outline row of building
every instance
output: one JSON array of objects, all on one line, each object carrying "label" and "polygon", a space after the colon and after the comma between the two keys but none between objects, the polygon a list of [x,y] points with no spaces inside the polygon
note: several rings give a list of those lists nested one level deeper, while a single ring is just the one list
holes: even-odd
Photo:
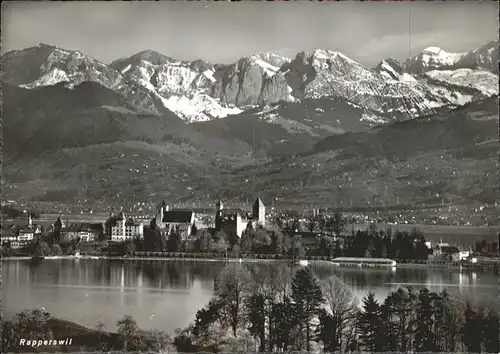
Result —
[{"label": "row of building", "polygon": [[[253,205],[251,214],[239,208],[224,208],[222,201],[216,202],[216,211],[214,216],[215,224],[204,224],[194,210],[184,209],[171,209],[163,201],[158,208],[155,217],[151,222],[158,228],[162,235],[167,236],[173,233],[178,233],[182,239],[186,239],[192,234],[195,229],[208,228],[213,228],[217,231],[223,231],[227,234],[233,234],[240,237],[245,229],[250,226],[256,228],[258,225],[265,226],[266,220],[266,214],[265,206],[261,198],[257,198]],[[144,228],[146,220],[140,220],[128,217],[122,212],[115,215],[111,215],[105,223],[105,233],[108,239],[115,241],[123,241],[135,238],[143,238],[144,234]]]},{"label": "row of building", "polygon": [[[58,241],[61,242],[70,241],[74,239],[79,239],[83,241],[92,241],[101,238],[104,234],[104,227],[102,223],[69,223],[69,221],[63,221],[59,216],[54,224],[50,225],[46,231],[57,233]],[[11,248],[21,248],[26,246],[29,242],[42,235],[44,231],[41,225],[35,224],[33,222],[31,214],[28,214],[28,221],[27,225],[12,225],[12,233],[6,236],[2,236],[2,244],[8,243]]]},{"label": "row of building", "polygon": [[[124,241],[136,238],[143,239],[145,228],[153,224],[159,229],[162,235],[167,236],[173,233],[178,233],[185,241],[196,229],[211,228],[223,231],[227,234],[233,234],[240,237],[245,229],[250,226],[254,227],[258,225],[265,226],[266,221],[265,206],[261,199],[257,198],[250,213],[238,208],[224,208],[222,201],[217,202],[215,215],[213,215],[214,223],[207,224],[201,221],[204,215],[198,214],[193,210],[185,209],[171,209],[162,201],[153,218],[145,216],[126,216],[123,211],[111,216],[103,223],[70,223],[58,217],[54,224],[50,225],[48,231],[56,233],[60,243],[77,239],[84,241],[91,241],[104,239],[114,241]],[[2,237],[2,243],[8,242],[11,248],[21,248],[38,236],[43,234],[42,226],[33,224],[32,216],[28,213],[28,224],[20,227],[10,236]]]}]

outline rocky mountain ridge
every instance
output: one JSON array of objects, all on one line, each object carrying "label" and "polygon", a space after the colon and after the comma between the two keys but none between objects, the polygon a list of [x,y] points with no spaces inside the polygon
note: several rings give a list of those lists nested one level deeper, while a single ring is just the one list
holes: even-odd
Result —
[{"label": "rocky mountain ridge", "polygon": [[468,69],[484,70],[493,72],[498,74],[498,54],[499,40],[493,40],[479,48],[462,53],[451,53],[437,47],[429,47],[425,49],[420,53],[407,59],[403,65],[405,71],[414,74],[421,74],[427,71],[434,70],[445,70]]},{"label": "rocky mountain ridge", "polygon": [[2,109],[5,161],[2,190],[5,198],[26,201],[71,202],[87,200],[92,204],[117,205],[137,200],[150,201],[164,198],[189,202],[215,200],[242,201],[260,191],[263,197],[285,203],[336,202],[365,206],[376,200],[383,203],[434,203],[437,193],[448,201],[466,204],[480,202],[492,203],[498,189],[497,101],[498,89],[498,40],[466,53],[448,53],[438,48],[429,48],[402,63],[388,58],[371,70],[342,53],[323,49],[301,52],[289,59],[272,53],[255,54],[228,64],[217,64],[201,60],[183,61],[149,50],[106,64],[79,52],[46,45],[10,52],[2,56],[3,105]]},{"label": "rocky mountain ridge", "polygon": [[404,82],[418,82],[428,87],[433,94],[442,97],[453,105],[458,106],[481,99],[498,95],[498,52],[499,44],[498,40],[494,40],[479,48],[463,53],[450,53],[438,47],[428,47],[418,54],[409,58],[403,64],[391,58],[382,61],[373,69],[389,80]]},{"label": "rocky mountain ridge", "polygon": [[[180,61],[150,50],[141,52],[127,58],[117,60],[107,65],[81,53],[42,44],[36,47],[7,53],[3,56],[2,77],[4,82],[28,88],[53,85],[60,82],[66,82],[72,87],[86,81],[94,81],[121,94],[140,111],[145,113],[160,114],[171,111],[188,122],[208,121],[219,118],[241,114],[245,111],[268,105],[278,105],[310,99],[333,97],[359,107],[365,112],[355,119],[363,119],[371,124],[376,124],[417,117],[435,112],[436,108],[447,106],[458,106],[471,101],[498,94],[498,76],[493,70],[498,58],[498,41],[494,41],[481,48],[462,54],[448,54],[437,48],[429,48],[401,65],[393,60],[385,60],[371,71],[342,53],[319,49],[309,52],[300,52],[293,60],[270,53],[263,53],[243,58],[230,65],[212,64],[202,60]],[[424,66],[427,70],[422,77],[414,73]]]}]

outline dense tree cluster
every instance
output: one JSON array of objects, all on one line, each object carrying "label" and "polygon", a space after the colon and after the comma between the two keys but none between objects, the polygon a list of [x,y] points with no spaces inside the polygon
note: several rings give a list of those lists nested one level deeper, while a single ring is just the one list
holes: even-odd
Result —
[{"label": "dense tree cluster", "polygon": [[405,231],[379,230],[372,226],[367,230],[361,230],[357,231],[353,238],[347,239],[347,243],[344,249],[344,255],[352,257],[366,257],[400,259],[413,259],[428,260],[429,250],[425,243],[426,241],[422,233],[415,229],[410,232]]},{"label": "dense tree cluster", "polygon": [[347,221],[341,213],[337,212],[331,217],[319,216],[312,217],[305,222],[299,222],[298,218],[286,223],[279,217],[273,220],[274,225],[265,229],[259,226],[255,229],[249,225],[240,238],[227,235],[224,231],[212,232],[205,230],[196,230],[188,240],[182,240],[178,233],[174,232],[167,236],[162,235],[160,231],[153,222],[145,234],[143,245],[138,246],[136,250],[199,253],[224,253],[229,251],[229,255],[240,257],[250,255],[262,255],[295,258],[315,256],[326,257],[338,257],[342,256],[384,258],[415,260],[427,260],[429,253],[424,236],[419,230],[414,229],[410,232],[390,229],[380,230],[373,224],[367,230],[350,231],[346,230]]},{"label": "dense tree cluster", "polygon": [[229,265],[218,279],[216,294],[206,307],[198,311],[193,325],[182,331],[174,338],[174,344],[179,352],[222,351],[231,343],[238,343],[253,352],[309,351],[323,348],[325,352],[348,352],[352,351],[379,352],[480,352],[498,353],[499,349],[499,310],[486,306],[478,307],[451,297],[446,291],[436,293],[423,289],[417,292],[410,288],[401,288],[389,294],[383,303],[379,303],[372,292],[367,294],[359,305],[347,286],[335,277],[320,281],[310,268],[290,269],[267,269],[266,281],[258,269],[249,269],[241,265]]},{"label": "dense tree cluster", "polygon": [[17,346],[21,338],[46,339],[73,337],[74,341],[71,351],[148,351],[159,352],[176,350],[180,352],[284,352],[297,351],[350,352],[478,352],[499,353],[500,330],[498,306],[476,305],[453,297],[445,291],[438,293],[425,289],[400,288],[390,293],[383,302],[379,302],[373,293],[368,293],[360,302],[343,282],[335,276],[319,279],[310,267],[293,268],[288,266],[228,264],[217,279],[214,296],[208,304],[197,312],[193,324],[183,330],[177,330],[172,340],[165,332],[153,330],[142,330],[131,316],[125,316],[118,322],[115,332],[107,332],[102,323],[97,323],[93,330],[76,324],[54,318],[42,309],[22,312],[14,316],[11,320],[2,322],[2,351],[24,351]]}]

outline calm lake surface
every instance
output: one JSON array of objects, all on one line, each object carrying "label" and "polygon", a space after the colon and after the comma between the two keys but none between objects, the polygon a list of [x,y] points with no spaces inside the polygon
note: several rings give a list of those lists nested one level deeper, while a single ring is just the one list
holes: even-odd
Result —
[{"label": "calm lake surface", "polygon": [[[45,260],[36,266],[26,260],[2,260],[2,275],[3,281],[2,294],[4,315],[9,318],[22,309],[43,307],[54,316],[76,322],[93,328],[98,320],[104,321],[107,330],[115,330],[117,321],[127,314],[132,315],[143,329],[155,328],[173,333],[176,328],[183,328],[193,321],[196,311],[206,305],[212,296],[216,277],[226,264],[220,262],[154,261],[133,262],[98,260]],[[401,286],[410,285],[415,288],[427,287],[435,291],[447,289],[450,293],[477,301],[493,301],[500,298],[500,282],[494,273],[482,273],[451,271],[443,269],[407,269],[401,268],[396,270],[322,269],[317,273],[320,278],[336,275],[352,289],[355,295],[361,298],[369,291],[373,291],[379,300],[383,300],[389,292]],[[287,266],[277,262],[266,266]],[[258,267],[262,265],[251,264],[247,266]]]}]

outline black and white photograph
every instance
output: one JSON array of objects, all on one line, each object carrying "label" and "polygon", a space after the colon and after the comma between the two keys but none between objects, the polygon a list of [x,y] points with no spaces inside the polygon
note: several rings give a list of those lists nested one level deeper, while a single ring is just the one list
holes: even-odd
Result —
[{"label": "black and white photograph", "polygon": [[205,353],[269,353],[273,352],[332,353],[500,353],[500,287],[499,2],[491,1],[246,1],[83,1],[67,2],[3,1],[1,7],[1,291],[2,353],[110,352]]}]

